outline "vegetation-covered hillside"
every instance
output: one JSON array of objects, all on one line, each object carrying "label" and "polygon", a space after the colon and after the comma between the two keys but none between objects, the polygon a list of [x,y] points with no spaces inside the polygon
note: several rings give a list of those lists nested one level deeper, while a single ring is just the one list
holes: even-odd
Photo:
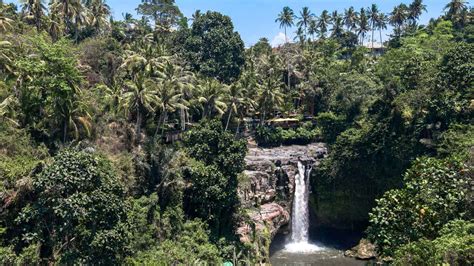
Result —
[{"label": "vegetation-covered hillside", "polygon": [[[446,0],[445,14],[422,26],[418,20],[427,7],[422,0],[396,6],[386,15],[375,5],[357,10],[349,6],[343,13],[324,11],[317,15],[310,12],[318,6],[295,11],[286,6],[275,20],[286,33],[296,29],[296,39],[279,47],[271,47],[266,38],[247,49],[229,17],[217,12],[195,12],[191,18],[184,17],[174,0],[143,0],[136,10],[140,16],[124,15],[122,21],[111,18],[111,9],[104,0],[23,0],[17,5],[0,2],[0,263],[8,265],[53,264],[191,264],[202,262],[213,264],[231,261],[235,264],[267,262],[251,244],[241,243],[235,233],[236,226],[244,217],[237,192],[245,165],[248,139],[263,147],[324,141],[329,144],[329,155],[313,173],[313,207],[321,224],[331,227],[365,230],[369,239],[377,245],[379,254],[401,265],[441,264],[470,265],[474,263],[473,191],[474,29],[472,9],[465,0]],[[388,38],[381,37],[388,27],[393,31]]]}]

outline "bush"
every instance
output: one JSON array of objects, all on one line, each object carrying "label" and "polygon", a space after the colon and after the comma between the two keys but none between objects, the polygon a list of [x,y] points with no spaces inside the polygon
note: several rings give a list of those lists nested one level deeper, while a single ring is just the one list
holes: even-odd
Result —
[{"label": "bush", "polygon": [[128,241],[125,232],[126,215],[122,188],[112,169],[111,164],[107,160],[96,154],[72,149],[68,149],[60,152],[54,159],[53,163],[49,165],[39,174],[33,178],[33,193],[38,197],[32,204],[23,208],[17,220],[24,229],[23,239],[33,243],[41,242],[41,258],[57,261],[61,264],[92,263],[97,264],[118,263]]},{"label": "bush", "polygon": [[344,131],[345,125],[345,117],[336,115],[334,113],[330,112],[324,112],[319,114],[316,118],[317,123],[320,128],[321,126],[322,132],[322,136],[325,142],[331,143],[334,142],[339,134],[343,131]]},{"label": "bush", "polygon": [[[255,139],[258,145],[262,147],[276,147],[281,145],[282,144],[283,136],[282,128],[278,127],[273,127],[259,126],[256,130]],[[289,134],[291,133],[286,133]]]},{"label": "bush", "polygon": [[312,125],[311,123],[305,123],[303,126],[299,127],[295,130],[293,129],[289,129],[285,130],[279,127],[268,127],[262,126],[257,128],[255,138],[258,145],[262,147],[276,147],[282,145],[306,145],[317,139],[321,136],[320,128],[311,129]]},{"label": "bush", "polygon": [[452,265],[473,265],[474,261],[474,223],[461,220],[454,220],[445,225],[440,232],[440,236],[434,240],[421,239],[421,240],[404,245],[395,252],[395,265],[443,265],[447,264]]},{"label": "bush", "polygon": [[[442,226],[451,220],[461,218],[468,210],[467,196],[469,180],[466,175],[472,170],[464,164],[461,158],[452,157],[447,159],[423,158],[417,159],[410,169],[406,173],[404,179],[404,188],[387,191],[382,198],[376,201],[377,205],[370,214],[370,225],[367,231],[370,239],[377,244],[383,254],[390,255],[399,247],[410,242],[425,238],[432,239],[437,237]],[[406,247],[410,249],[415,247]]]}]

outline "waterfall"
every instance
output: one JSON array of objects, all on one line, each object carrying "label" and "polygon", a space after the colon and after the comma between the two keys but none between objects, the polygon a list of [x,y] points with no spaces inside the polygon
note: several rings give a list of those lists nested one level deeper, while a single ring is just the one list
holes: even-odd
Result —
[{"label": "waterfall", "polygon": [[291,225],[291,243],[286,245],[286,250],[290,252],[301,253],[313,252],[323,249],[320,247],[309,243],[309,236],[308,238],[309,226],[309,179],[312,168],[311,167],[307,167],[300,161],[298,161],[298,172],[295,177],[295,188],[293,202]]}]

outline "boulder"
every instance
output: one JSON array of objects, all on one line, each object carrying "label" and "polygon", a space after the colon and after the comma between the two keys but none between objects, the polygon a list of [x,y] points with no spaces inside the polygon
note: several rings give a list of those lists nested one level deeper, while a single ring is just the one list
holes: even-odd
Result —
[{"label": "boulder", "polygon": [[376,248],[376,246],[369,241],[365,239],[361,239],[358,245],[349,250],[345,251],[344,255],[348,257],[350,257],[362,260],[368,260],[373,259],[377,257]]}]

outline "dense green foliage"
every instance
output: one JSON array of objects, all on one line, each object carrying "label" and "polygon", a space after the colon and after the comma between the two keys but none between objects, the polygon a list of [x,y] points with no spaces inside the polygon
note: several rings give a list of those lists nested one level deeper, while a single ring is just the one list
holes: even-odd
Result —
[{"label": "dense green foliage", "polygon": [[377,205],[370,215],[370,225],[368,233],[383,252],[389,254],[398,247],[413,241],[423,238],[432,239],[436,237],[442,226],[451,220],[462,218],[469,218],[469,204],[468,196],[470,189],[469,181],[466,175],[471,169],[463,163],[461,158],[450,158],[442,160],[431,158],[417,159],[405,175],[403,188],[386,192],[383,197],[377,200]]},{"label": "dense green foliage", "polygon": [[[111,9],[104,0],[21,1],[20,7],[0,1],[0,263],[9,265],[52,264],[174,264],[266,263],[271,236],[269,228],[259,231],[252,228],[250,243],[239,243],[235,228],[248,218],[238,193],[243,185],[247,144],[256,141],[259,146],[304,145],[316,141],[328,143],[329,155],[313,170],[311,202],[318,225],[363,231],[368,225],[367,234],[381,255],[393,257],[399,265],[439,264],[472,265],[472,179],[474,56],[472,9],[465,0],[447,0],[445,14],[421,26],[419,19],[427,7],[420,0],[398,5],[388,14],[381,12],[375,4],[361,10],[350,7],[342,12],[324,10],[316,17],[307,6],[298,13],[285,6],[275,21],[286,33],[297,26],[295,43],[287,39],[280,47],[272,47],[266,38],[246,49],[229,16],[211,11],[202,14],[198,9],[189,19],[185,17],[174,0],[142,0],[137,9],[139,19],[126,12],[121,21],[111,17]],[[382,35],[389,25],[394,32],[385,41]],[[292,120],[291,124],[279,126],[279,122]]]},{"label": "dense green foliage", "polygon": [[245,164],[244,160],[247,150],[245,141],[241,140],[235,140],[232,134],[224,131],[220,121],[216,120],[212,121],[205,121],[189,132],[184,141],[188,155],[195,160],[185,171],[184,176],[191,184],[185,192],[185,210],[192,215],[209,221],[214,236],[229,235],[233,234],[232,216],[239,202],[237,196],[238,176],[244,169]]},{"label": "dense green foliage", "polygon": [[194,70],[206,76],[215,78],[223,82],[228,83],[235,81],[239,78],[243,64],[245,63],[244,52],[244,45],[238,33],[234,32],[234,28],[230,18],[217,12],[212,12],[208,11],[207,13],[199,16],[194,21],[182,49],[185,56]]},{"label": "dense green foliage", "polygon": [[398,249],[395,255],[395,265],[439,265],[443,264],[456,265],[471,265],[474,261],[474,224],[471,222],[460,220],[453,220],[443,226],[439,233],[439,237],[433,240],[422,239],[418,241],[407,244]]}]

